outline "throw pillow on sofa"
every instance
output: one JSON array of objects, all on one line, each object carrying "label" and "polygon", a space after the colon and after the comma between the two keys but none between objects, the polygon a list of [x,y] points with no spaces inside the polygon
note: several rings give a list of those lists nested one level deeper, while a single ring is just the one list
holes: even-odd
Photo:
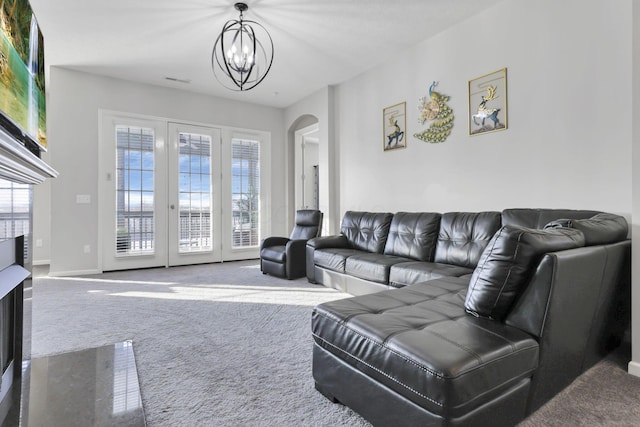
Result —
[{"label": "throw pillow on sofa", "polygon": [[626,239],[628,232],[628,224],[625,218],[619,215],[607,213],[600,213],[590,218],[577,220],[569,219],[561,219],[548,223],[545,227],[545,229],[551,228],[564,227],[574,228],[583,232],[586,246],[605,244],[616,242]]},{"label": "throw pillow on sofa", "polygon": [[473,274],[469,286],[465,302],[465,310],[474,315],[500,320],[506,316],[512,304],[526,284],[532,270],[543,254],[556,251],[580,247],[585,245],[585,238],[581,231],[569,228],[552,228],[541,230],[507,225],[498,230],[485,249]]}]

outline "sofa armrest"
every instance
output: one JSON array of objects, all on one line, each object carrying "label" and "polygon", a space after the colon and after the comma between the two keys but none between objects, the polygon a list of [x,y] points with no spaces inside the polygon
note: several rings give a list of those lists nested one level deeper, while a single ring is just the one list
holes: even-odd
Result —
[{"label": "sofa armrest", "polygon": [[347,239],[344,235],[333,235],[331,236],[325,236],[313,238],[307,241],[307,245],[315,249],[329,248],[349,248],[349,243]]},{"label": "sofa armrest", "polygon": [[316,283],[315,276],[315,272],[314,253],[316,249],[331,248],[349,248],[350,246],[346,237],[342,234],[340,235],[324,236],[313,238],[307,241],[306,248],[306,272],[307,278],[310,283]]},{"label": "sofa armrest", "polygon": [[565,387],[607,353],[624,332],[626,312],[630,294],[630,240],[607,245],[592,246],[549,253],[543,257],[527,287],[504,322],[537,336],[540,345],[539,368],[533,380],[528,412],[532,412]]},{"label": "sofa armrest", "polygon": [[285,246],[290,240],[289,238],[283,237],[267,237],[261,242],[260,249],[261,249],[274,246]]}]

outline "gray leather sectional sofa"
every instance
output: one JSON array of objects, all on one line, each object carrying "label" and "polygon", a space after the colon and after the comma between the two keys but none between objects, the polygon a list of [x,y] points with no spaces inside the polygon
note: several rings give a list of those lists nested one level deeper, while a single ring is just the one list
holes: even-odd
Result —
[{"label": "gray leather sectional sofa", "polygon": [[358,296],[316,306],[312,315],[313,351],[313,374],[317,389],[331,400],[345,404],[376,425],[514,425],[551,398],[618,344],[629,322],[630,242],[625,218],[596,211],[536,209],[508,209],[501,212],[453,213],[395,213],[346,212],[339,235],[316,238],[307,242],[307,276],[309,281],[340,289]]}]

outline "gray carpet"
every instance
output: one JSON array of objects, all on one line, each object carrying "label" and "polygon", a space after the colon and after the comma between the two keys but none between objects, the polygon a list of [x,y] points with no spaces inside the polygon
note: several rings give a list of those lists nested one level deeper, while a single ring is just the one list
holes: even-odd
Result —
[{"label": "gray carpet", "polygon": [[[33,283],[32,356],[36,357],[99,346],[129,339],[133,341],[147,422],[152,426],[369,426],[367,422],[347,408],[331,403],[314,390],[311,374],[311,355],[310,316],[312,307],[319,303],[349,296],[334,290],[308,284],[306,279],[289,281],[262,275],[255,260],[220,264],[117,272],[81,278],[61,278],[35,277]],[[597,365],[521,425],[528,427],[556,425],[636,425],[640,415],[640,379],[627,375],[623,368],[624,361],[612,358]]]}]

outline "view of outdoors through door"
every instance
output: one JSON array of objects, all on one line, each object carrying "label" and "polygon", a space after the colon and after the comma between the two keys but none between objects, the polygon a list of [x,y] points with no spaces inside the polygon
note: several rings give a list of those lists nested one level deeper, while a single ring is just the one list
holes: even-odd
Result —
[{"label": "view of outdoors through door", "polygon": [[213,242],[212,238],[211,205],[211,148],[212,144],[211,137],[206,135],[179,132],[179,221],[178,228],[179,240],[178,244],[180,253],[211,251]]},{"label": "view of outdoors through door", "polygon": [[261,168],[264,134],[241,133],[212,127],[125,116],[105,112],[103,116],[104,132],[101,142],[101,201],[102,209],[101,222],[104,233],[102,240],[102,271],[136,268],[193,264],[257,258],[261,233],[262,181]]},{"label": "view of outdoors through door", "polygon": [[258,246],[260,237],[260,145],[258,141],[234,138],[231,143],[232,147],[232,204],[233,214],[232,247],[237,248]]},{"label": "view of outdoors through door", "polygon": [[116,126],[116,213],[116,229],[115,250],[117,254],[149,254],[154,252],[155,244],[154,187],[154,147],[155,139],[153,129],[138,127]]}]

